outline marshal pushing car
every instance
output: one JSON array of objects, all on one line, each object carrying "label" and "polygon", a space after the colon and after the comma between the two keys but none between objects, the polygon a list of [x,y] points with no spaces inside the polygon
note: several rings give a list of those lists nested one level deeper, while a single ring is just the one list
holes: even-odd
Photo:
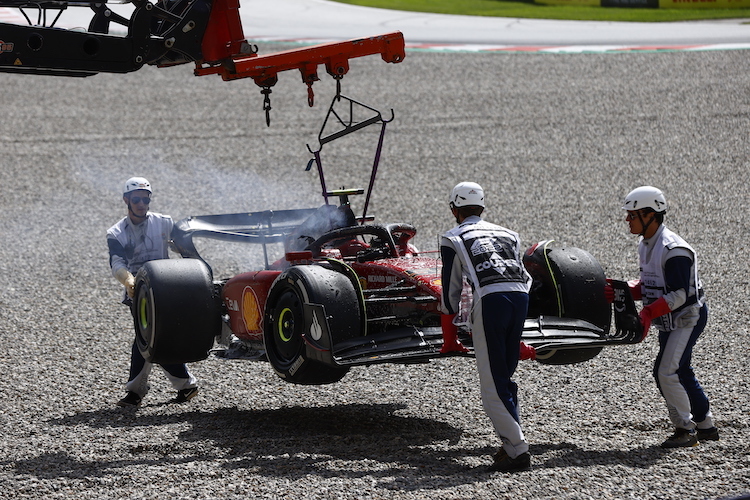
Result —
[{"label": "marshal pushing car", "polygon": [[[441,353],[443,341],[440,323],[441,265],[437,252],[421,253],[409,242],[417,232],[413,225],[399,222],[380,224],[367,214],[387,120],[377,111],[365,106],[373,116],[355,122],[334,109],[334,105],[352,108],[362,104],[337,94],[327,116],[336,120],[336,132],[318,136],[321,145],[367,126],[381,125],[380,138],[368,189],[327,189],[318,149],[307,168],[317,165],[325,203],[317,208],[196,216],[177,222],[171,239],[183,258],[148,261],[137,274],[134,306],[137,344],[146,359],[156,363],[191,362],[205,359],[217,345],[241,346],[250,358],[269,362],[282,379],[297,384],[325,384],[339,381],[351,367],[379,363],[415,363],[450,355],[473,356],[471,334],[466,325],[459,330],[460,341],[469,348],[467,353]],[[545,241],[528,248],[523,260],[533,280],[523,342],[536,349],[537,361],[552,364],[578,363],[595,357],[604,346],[640,342],[643,332],[626,283],[615,282],[614,328],[611,328],[613,308],[604,297],[605,277],[600,264],[586,251]],[[211,265],[197,251],[194,238],[210,238],[259,246],[267,257],[269,246],[283,246],[283,257],[230,278],[215,279]],[[352,197],[364,195],[363,208],[358,217],[352,209]]]}]

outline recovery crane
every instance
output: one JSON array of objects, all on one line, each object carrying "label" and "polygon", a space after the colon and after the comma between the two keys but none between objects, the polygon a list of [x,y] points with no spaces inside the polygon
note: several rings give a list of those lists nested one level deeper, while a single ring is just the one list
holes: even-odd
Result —
[{"label": "recovery crane", "polygon": [[[133,11],[129,18],[113,11],[105,0],[0,0],[0,6],[18,9],[27,21],[27,25],[0,22],[0,71],[23,74],[87,77],[101,72],[126,73],[135,71],[146,65],[165,67],[194,62],[196,76],[219,74],[224,81],[251,78],[263,90],[266,121],[270,125],[270,91],[278,80],[278,73],[298,68],[303,82],[308,88],[308,105],[314,105],[313,83],[319,80],[318,67],[323,64],[327,73],[337,80],[337,95],[340,88],[340,79],[349,71],[349,59],[379,54],[385,62],[400,63],[405,57],[403,33],[394,32],[371,37],[323,44],[259,56],[257,47],[245,40],[239,12],[239,0],[158,0],[154,3],[148,0],[131,0]],[[61,14],[69,8],[90,8],[93,12],[87,30],[66,30],[56,26]],[[127,31],[125,36],[110,33],[112,25],[124,26]],[[36,11],[36,22],[26,14],[28,10]]]}]

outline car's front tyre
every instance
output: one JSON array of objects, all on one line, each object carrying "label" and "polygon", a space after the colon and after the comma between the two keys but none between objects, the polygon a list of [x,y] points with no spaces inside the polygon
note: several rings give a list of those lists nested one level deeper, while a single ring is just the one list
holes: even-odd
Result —
[{"label": "car's front tyre", "polygon": [[264,334],[266,354],[276,373],[284,380],[298,384],[324,384],[338,382],[348,371],[349,367],[337,365],[333,358],[334,343],[339,339],[347,339],[361,335],[362,313],[358,293],[350,279],[344,274],[319,265],[292,266],[282,273],[273,284],[267,300]]}]

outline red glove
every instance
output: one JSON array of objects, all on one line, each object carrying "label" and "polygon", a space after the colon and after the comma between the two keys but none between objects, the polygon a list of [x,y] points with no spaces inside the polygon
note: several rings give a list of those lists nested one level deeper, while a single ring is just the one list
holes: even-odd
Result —
[{"label": "red glove", "polygon": [[614,302],[614,290],[612,286],[611,285],[611,279],[606,279],[606,283],[604,287],[604,292],[605,300],[610,304]]},{"label": "red glove", "polygon": [[639,315],[643,328],[643,335],[641,340],[645,339],[649,330],[652,320],[671,312],[671,310],[664,297],[661,297],[651,304],[644,306]]},{"label": "red glove", "polygon": [[441,314],[441,322],[443,341],[443,345],[440,351],[441,353],[458,352],[468,352],[468,349],[459,342],[458,337],[458,331],[457,327],[453,322],[455,315],[445,314]]},{"label": "red glove", "polygon": [[642,300],[641,279],[631,280],[627,282],[629,288],[631,293],[632,298],[635,300]]},{"label": "red glove", "polygon": [[532,346],[527,345],[523,342],[520,342],[520,355],[519,359],[524,360],[528,359],[535,360],[536,358],[536,349]]}]

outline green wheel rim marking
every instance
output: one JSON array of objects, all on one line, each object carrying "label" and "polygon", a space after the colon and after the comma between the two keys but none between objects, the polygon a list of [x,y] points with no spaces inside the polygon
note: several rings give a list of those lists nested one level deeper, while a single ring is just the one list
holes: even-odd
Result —
[{"label": "green wheel rim marking", "polygon": [[148,327],[147,306],[147,301],[145,297],[140,299],[139,310],[139,318],[141,326],[144,330]]},{"label": "green wheel rim marking", "polygon": [[[292,339],[292,335],[286,336],[285,331],[284,324],[286,315],[292,312],[290,308],[284,308],[280,313],[277,325],[277,330],[279,338],[284,342],[288,342]],[[292,324],[294,319],[292,315]]]}]

